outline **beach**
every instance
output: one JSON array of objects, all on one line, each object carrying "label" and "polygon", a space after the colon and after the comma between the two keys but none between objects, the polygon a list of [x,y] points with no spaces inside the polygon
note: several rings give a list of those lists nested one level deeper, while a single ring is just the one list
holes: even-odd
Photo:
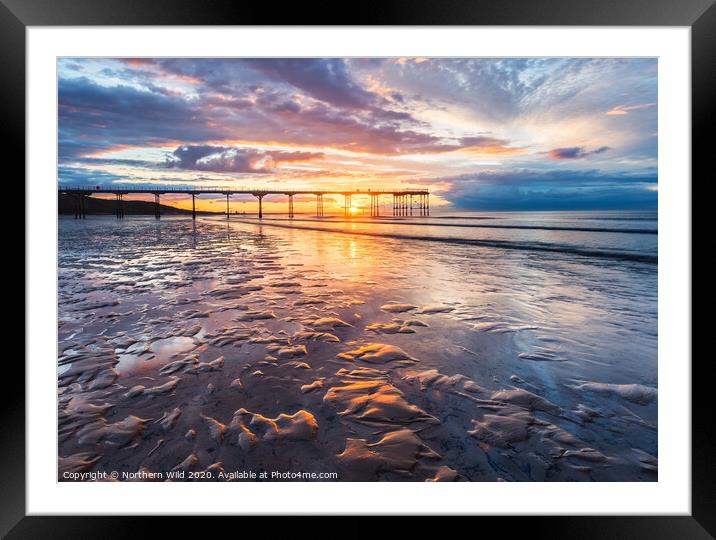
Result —
[{"label": "beach", "polygon": [[657,416],[657,241],[655,212],[470,213],[414,218],[327,218],[271,216],[261,221],[251,217],[131,217],[59,218],[58,305],[58,480],[287,481],[654,481],[658,480]]}]

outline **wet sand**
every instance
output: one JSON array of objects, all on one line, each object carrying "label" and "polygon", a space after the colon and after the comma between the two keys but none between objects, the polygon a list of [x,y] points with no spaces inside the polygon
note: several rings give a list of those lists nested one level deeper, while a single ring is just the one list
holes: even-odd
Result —
[{"label": "wet sand", "polygon": [[[657,481],[657,399],[655,363],[642,370],[619,359],[584,335],[570,338],[536,322],[543,316],[519,317],[506,308],[514,300],[496,283],[474,295],[468,284],[476,277],[458,251],[448,252],[410,242],[221,222],[217,219],[127,220],[123,223],[97,218],[86,223],[60,222],[58,406],[59,481],[81,478],[73,473],[116,471],[138,480],[244,480],[239,473],[303,473],[303,477],[275,477],[268,480],[393,481]],[[510,254],[507,264],[540,287],[548,286],[524,255]],[[527,298],[519,312],[542,309],[527,289],[507,293]],[[588,320],[609,322],[611,313],[598,313]],[[636,330],[620,327],[615,336]]]}]

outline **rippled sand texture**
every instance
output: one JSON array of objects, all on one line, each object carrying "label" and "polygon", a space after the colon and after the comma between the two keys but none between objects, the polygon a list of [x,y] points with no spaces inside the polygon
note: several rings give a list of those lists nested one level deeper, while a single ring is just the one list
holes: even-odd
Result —
[{"label": "rippled sand texture", "polygon": [[639,263],[601,262],[594,264],[576,258],[345,235],[206,221],[92,218],[82,222],[60,219],[58,396],[59,402],[59,475],[66,471],[268,471],[337,472],[341,481],[566,481],[652,481],[657,479],[656,300],[656,269]]}]

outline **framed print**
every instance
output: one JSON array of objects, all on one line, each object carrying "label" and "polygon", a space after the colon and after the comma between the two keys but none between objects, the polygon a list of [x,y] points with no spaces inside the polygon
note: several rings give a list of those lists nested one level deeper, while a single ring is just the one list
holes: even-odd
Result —
[{"label": "framed print", "polygon": [[521,522],[539,536],[710,538],[713,533],[713,467],[707,462],[713,433],[702,365],[691,355],[691,177],[705,166],[706,124],[712,111],[715,9],[710,1],[609,6],[594,2],[520,3],[387,3],[362,9],[354,20],[307,21],[306,13],[245,11],[229,3],[158,2],[142,8],[108,2],[4,2],[1,7],[4,116],[13,156],[25,155],[26,365],[10,364],[7,385],[26,390],[11,399],[6,410],[3,531],[11,538],[132,533],[138,521],[118,516],[380,515],[533,516]]}]

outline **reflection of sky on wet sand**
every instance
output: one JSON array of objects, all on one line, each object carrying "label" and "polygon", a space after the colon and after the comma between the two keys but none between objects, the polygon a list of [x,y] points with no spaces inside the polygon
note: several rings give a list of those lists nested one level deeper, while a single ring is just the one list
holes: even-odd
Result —
[{"label": "reflection of sky on wet sand", "polygon": [[[298,229],[215,219],[127,219],[91,218],[83,222],[60,220],[60,382],[70,410],[74,397],[116,404],[103,421],[114,423],[131,414],[144,418],[180,408],[180,427],[201,432],[197,443],[146,427],[136,437],[140,448],[152,447],[159,436],[173,441],[148,457],[140,451],[131,466],[172,467],[194,449],[204,467],[220,457],[234,464],[258,463],[288,451],[306,466],[314,451],[259,445],[252,457],[240,457],[224,443],[208,454],[200,426],[207,415],[227,424],[240,408],[269,417],[305,410],[316,418],[322,461],[345,467],[348,479],[395,479],[396,471],[384,464],[363,478],[346,465],[345,438],[359,438],[372,444],[406,425],[387,420],[368,428],[351,414],[336,416],[329,411],[346,395],[334,389],[360,380],[366,389],[385,379],[391,387],[369,398],[379,404],[398,390],[405,396],[400,415],[417,407],[443,423],[439,429],[420,415],[407,427],[434,451],[446,444],[446,429],[459,439],[462,450],[445,451],[440,463],[467,479],[573,479],[649,478],[645,470],[630,468],[639,460],[624,447],[656,455],[656,402],[632,397],[635,390],[649,395],[656,385],[656,265],[634,261],[486,247]],[[606,463],[581,472],[579,456],[568,466],[551,462],[552,438],[564,430],[608,456]],[[538,396],[553,405],[523,410],[515,401],[504,401],[501,410],[487,414],[469,394],[471,390],[484,401],[503,389]],[[371,342],[398,347],[406,359],[386,348],[375,361],[346,360],[336,356]],[[551,463],[540,475],[520,473],[521,461],[534,452]],[[507,452],[501,446],[505,421],[526,430]],[[346,230],[371,227],[373,232],[390,234],[397,225],[322,224]],[[61,443],[61,456],[89,449],[69,436]],[[438,474],[430,463],[418,462],[414,474],[417,480]],[[441,374],[467,378],[448,391]],[[94,370],[88,367],[109,354],[117,363]],[[498,473],[482,459],[514,463]],[[98,439],[104,465],[117,458]],[[414,434],[397,436],[409,454]],[[582,451],[587,447],[572,440],[563,451]],[[126,398],[140,385],[147,396]],[[321,399],[332,388],[338,401]],[[493,399],[524,399],[519,393]],[[167,364],[187,362],[165,373]],[[549,230],[538,241],[553,241]],[[544,413],[559,406],[561,414]]]},{"label": "reflection of sky on wet sand", "polygon": [[[655,329],[655,273],[649,265],[595,260],[586,258],[453,245],[345,235],[237,224],[231,227],[260,230],[287,239],[293,248],[290,258],[304,265],[304,272],[319,271],[327,279],[348,280],[359,289],[385,288],[387,293],[416,303],[459,302],[462,306],[459,311],[463,318],[474,320],[509,320],[536,327],[562,337],[566,343],[597,345],[601,352],[585,351],[591,355],[602,354],[613,346],[616,352],[624,348],[620,333],[629,330],[635,333],[638,344],[635,349],[638,358],[649,358],[655,345],[650,337],[638,336],[647,328]],[[367,281],[377,282],[369,287],[362,287]]]}]

